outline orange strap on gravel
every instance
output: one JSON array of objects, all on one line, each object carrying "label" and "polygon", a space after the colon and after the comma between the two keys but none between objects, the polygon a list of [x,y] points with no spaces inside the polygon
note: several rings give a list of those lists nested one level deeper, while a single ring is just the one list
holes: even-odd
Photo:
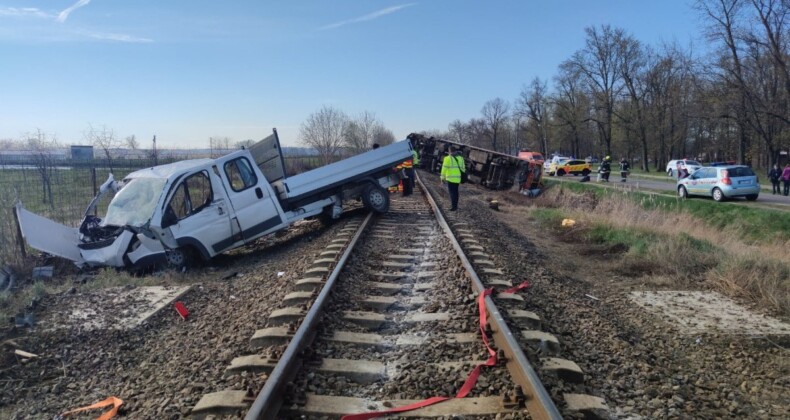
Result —
[{"label": "orange strap on gravel", "polygon": [[62,413],[54,419],[58,420],[70,415],[94,409],[107,407],[112,405],[114,407],[109,411],[104,413],[96,420],[108,420],[116,416],[119,408],[123,403],[121,399],[111,396],[104,400],[88,406],[75,409]]},{"label": "orange strap on gravel", "polygon": [[[489,288],[480,293],[478,298],[479,320],[479,326],[482,338],[488,352],[489,356],[487,361],[476,366],[470,374],[458,392],[455,397],[434,397],[404,406],[382,411],[345,415],[340,420],[368,420],[376,417],[409,411],[432,405],[455,398],[463,398],[467,396],[474,387],[480,375],[482,368],[486,366],[495,366],[497,362],[496,352],[490,346],[489,341],[485,331],[485,326],[487,323],[487,316],[485,304],[485,297],[491,295],[495,289]],[[502,293],[512,293],[530,287],[529,281],[525,281],[517,286],[507,289]]]}]

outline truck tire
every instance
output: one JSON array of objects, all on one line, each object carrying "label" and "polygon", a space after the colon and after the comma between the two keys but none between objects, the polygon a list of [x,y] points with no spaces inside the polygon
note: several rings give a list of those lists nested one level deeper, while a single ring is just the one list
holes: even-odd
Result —
[{"label": "truck tire", "polygon": [[183,271],[190,267],[196,266],[197,259],[195,250],[189,246],[183,246],[173,249],[166,250],[166,258],[167,266],[178,271]]},{"label": "truck tire", "polygon": [[563,169],[559,169],[558,171],[557,169],[556,175],[561,177],[565,175],[565,170]]},{"label": "truck tire", "polygon": [[388,192],[379,186],[371,184],[364,189],[362,196],[362,200],[365,206],[365,207],[378,213],[385,213],[388,211],[390,202]]}]

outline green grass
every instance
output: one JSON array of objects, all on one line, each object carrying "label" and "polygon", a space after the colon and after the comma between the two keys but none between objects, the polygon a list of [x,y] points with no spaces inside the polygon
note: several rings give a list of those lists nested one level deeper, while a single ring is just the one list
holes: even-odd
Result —
[{"label": "green grass", "polygon": [[542,225],[552,227],[556,227],[560,226],[561,222],[565,217],[562,211],[557,209],[545,208],[537,208],[530,212],[531,216]]},{"label": "green grass", "polygon": [[[702,222],[717,229],[731,229],[749,242],[769,242],[778,240],[785,241],[790,237],[790,214],[784,211],[761,208],[741,204],[729,203],[720,203],[704,199],[683,199],[666,195],[635,192],[629,192],[628,197],[638,203],[645,209],[650,210],[654,209],[666,212],[685,212],[697,218]],[[582,183],[554,183],[573,192],[592,192],[599,197],[615,194],[623,194],[623,192]],[[547,182],[552,185],[552,180]]]},{"label": "green grass", "polygon": [[604,224],[595,224],[587,233],[587,239],[589,242],[603,244],[623,244],[628,246],[630,252],[640,255],[644,255],[648,250],[652,244],[657,242],[657,233],[635,229],[630,229],[618,228]]}]

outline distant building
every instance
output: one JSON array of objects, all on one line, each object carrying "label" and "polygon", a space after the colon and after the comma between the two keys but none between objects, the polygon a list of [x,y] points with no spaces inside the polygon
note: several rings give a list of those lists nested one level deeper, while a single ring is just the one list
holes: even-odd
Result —
[{"label": "distant building", "polygon": [[94,150],[93,146],[89,145],[70,145],[71,158],[72,160],[87,161],[92,161],[94,157]]}]

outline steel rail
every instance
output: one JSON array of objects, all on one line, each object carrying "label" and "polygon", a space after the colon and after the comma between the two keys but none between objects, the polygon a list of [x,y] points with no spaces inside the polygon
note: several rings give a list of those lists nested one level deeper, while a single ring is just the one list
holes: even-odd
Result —
[{"label": "steel rail", "polygon": [[[493,333],[494,343],[505,352],[506,366],[517,384],[521,386],[527,398],[526,404],[527,410],[533,419],[544,420],[562,420],[562,416],[531,365],[522,350],[490,296],[486,296],[485,300],[486,308],[489,314],[489,324]],[[470,278],[477,293],[483,292],[485,287],[473,267],[429,191],[423,183],[419,176],[416,176],[417,182],[425,192],[425,196],[444,232],[449,238]]]},{"label": "steel rail", "polygon": [[291,380],[298,367],[299,355],[311,341],[315,333],[315,326],[319,321],[322,310],[328,299],[335,282],[346,263],[357,242],[374,217],[371,211],[363,221],[346,248],[307,314],[292,338],[272,372],[267,379],[263,387],[245,416],[245,420],[275,419],[283,401],[282,395],[287,382]]}]

